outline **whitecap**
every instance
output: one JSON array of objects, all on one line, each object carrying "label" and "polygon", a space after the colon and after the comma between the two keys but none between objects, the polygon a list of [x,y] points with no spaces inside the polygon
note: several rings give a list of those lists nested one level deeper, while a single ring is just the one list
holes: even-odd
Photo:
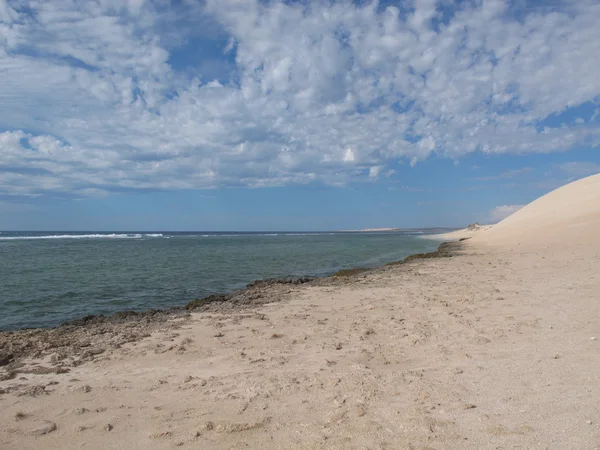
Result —
[{"label": "whitecap", "polygon": [[10,236],[0,237],[0,240],[39,240],[62,239],[138,239],[143,236],[140,234],[119,234],[113,233],[111,234],[94,234],[76,235],[72,234],[56,235],[28,236]]}]

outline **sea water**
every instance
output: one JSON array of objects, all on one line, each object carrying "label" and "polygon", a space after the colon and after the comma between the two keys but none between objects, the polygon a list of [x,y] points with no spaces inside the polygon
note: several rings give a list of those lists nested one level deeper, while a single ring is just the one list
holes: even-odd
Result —
[{"label": "sea water", "polygon": [[324,276],[341,269],[355,267],[371,267],[401,259],[411,254],[434,250],[439,243],[417,237],[423,232],[345,233],[304,233],[282,232],[254,233],[173,233],[119,232],[101,233],[79,232],[1,232],[0,237],[0,330],[56,326],[67,320],[90,314],[109,314],[125,310],[141,310],[182,305],[191,300],[212,294],[229,292],[257,279],[287,276]]}]

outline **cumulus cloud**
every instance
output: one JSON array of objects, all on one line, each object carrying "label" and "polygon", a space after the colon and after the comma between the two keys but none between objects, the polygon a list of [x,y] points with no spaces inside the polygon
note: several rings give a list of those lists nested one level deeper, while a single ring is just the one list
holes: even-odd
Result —
[{"label": "cumulus cloud", "polygon": [[600,147],[600,124],[593,118],[571,126],[551,127],[545,124],[546,117],[600,99],[600,36],[597,25],[600,4],[593,1],[557,4],[551,9],[533,6],[517,9],[500,0],[465,2],[455,7],[444,1],[408,2],[397,7],[377,3],[221,1],[208,0],[204,3],[144,1],[0,0],[0,146],[0,189],[6,194],[29,195],[57,192],[76,192],[90,195],[124,189],[184,189],[226,186],[269,186],[316,182],[338,185],[394,173],[390,166],[405,161],[415,165],[436,153],[455,159],[476,151],[493,154],[565,151],[579,146]]},{"label": "cumulus cloud", "polygon": [[496,223],[502,220],[511,215],[523,207],[525,205],[502,205],[496,207],[490,211],[488,218],[489,218],[490,223]]},{"label": "cumulus cloud", "polygon": [[374,166],[369,169],[369,177],[372,178],[378,178],[380,174],[382,167],[380,166]]}]

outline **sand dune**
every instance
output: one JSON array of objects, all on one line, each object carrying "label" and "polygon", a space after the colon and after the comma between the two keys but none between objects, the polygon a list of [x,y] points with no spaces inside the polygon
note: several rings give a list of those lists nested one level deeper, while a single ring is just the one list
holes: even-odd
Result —
[{"label": "sand dune", "polygon": [[574,182],[557,189],[541,197],[492,227],[484,233],[479,233],[474,236],[475,240],[495,245],[500,244],[551,245],[596,244],[598,240],[597,235],[600,228],[600,173]]},{"label": "sand dune", "polygon": [[566,246],[596,244],[595,236],[600,228],[600,173],[579,180],[563,186],[535,200],[495,225],[476,225],[447,233],[423,236],[423,238],[444,241],[457,241],[461,239],[473,239],[472,243],[492,245],[525,245],[531,247],[554,246],[558,249]]}]

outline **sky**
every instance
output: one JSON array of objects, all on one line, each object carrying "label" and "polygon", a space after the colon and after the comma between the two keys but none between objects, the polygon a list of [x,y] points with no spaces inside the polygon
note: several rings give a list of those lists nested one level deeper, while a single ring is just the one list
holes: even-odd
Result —
[{"label": "sky", "polygon": [[560,1],[556,0],[268,1],[246,0],[0,0],[0,230],[215,230],[325,230],[388,227],[463,226],[473,222],[493,223],[556,187],[600,170],[600,0]]}]

